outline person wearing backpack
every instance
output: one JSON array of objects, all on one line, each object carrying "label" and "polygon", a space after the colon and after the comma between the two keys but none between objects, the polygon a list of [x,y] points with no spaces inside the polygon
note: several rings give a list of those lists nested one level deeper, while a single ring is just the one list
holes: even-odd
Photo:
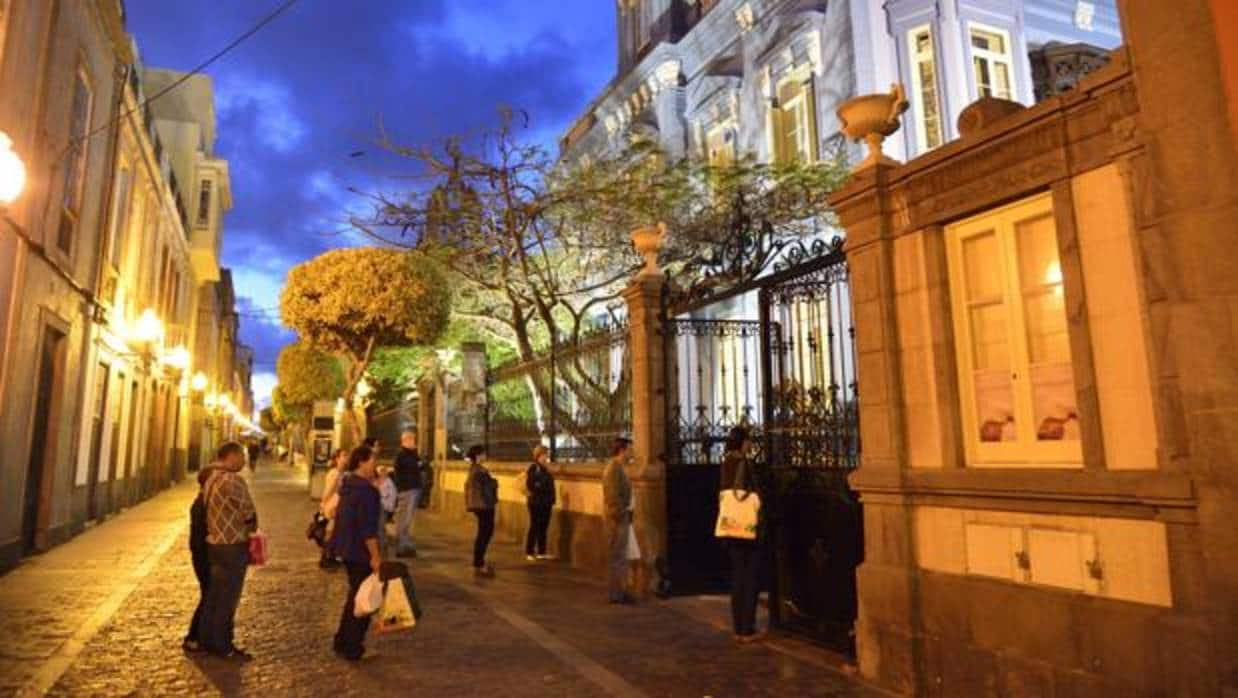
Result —
[{"label": "person wearing backpack", "polygon": [[379,549],[379,517],[382,510],[379,491],[374,483],[377,465],[376,453],[368,447],[362,446],[351,451],[346,472],[342,477],[339,486],[339,500],[331,546],[333,553],[344,562],[348,578],[348,593],[332,648],[338,656],[351,661],[359,661],[365,653],[364,642],[371,616],[357,618],[354,613],[355,598],[362,583],[372,574],[378,574],[383,561]]},{"label": "person wearing backpack", "polygon": [[[725,538],[724,542],[731,564],[731,605],[734,635],[736,641],[743,643],[750,642],[760,637],[756,629],[756,616],[759,593],[759,573],[760,553],[759,538],[752,540]],[[742,497],[756,491],[755,479],[750,460],[751,445],[747,428],[736,426],[729,431],[720,470],[720,491],[738,491]]]},{"label": "person wearing backpack", "polygon": [[539,445],[533,449],[533,461],[526,471],[524,479],[530,523],[525,548],[527,560],[542,559],[549,559],[547,552],[547,534],[556,497],[554,477],[547,467],[549,463],[549,448]]},{"label": "person wearing backpack", "polygon": [[494,531],[495,521],[495,510],[498,500],[498,482],[481,463],[486,451],[482,445],[473,445],[467,452],[466,456],[469,462],[469,471],[465,486],[466,507],[477,518],[477,528],[473,551],[473,565],[475,574],[484,577],[494,577],[494,569],[486,563],[486,552]]},{"label": "person wearing backpack", "polygon": [[199,491],[190,508],[190,521],[189,544],[193,569],[199,586],[200,594],[198,602],[192,617],[190,626],[182,644],[184,650],[191,653],[202,651],[200,632],[203,610],[210,582],[210,563],[208,555],[206,509],[204,497],[204,487],[218,465],[213,462],[200,470],[197,477],[199,486]]}]

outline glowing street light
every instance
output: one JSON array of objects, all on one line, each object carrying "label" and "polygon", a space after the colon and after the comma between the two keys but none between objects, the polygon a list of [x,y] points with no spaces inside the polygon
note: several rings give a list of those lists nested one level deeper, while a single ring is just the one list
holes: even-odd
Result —
[{"label": "glowing street light", "polygon": [[141,313],[134,328],[134,339],[139,342],[145,344],[153,344],[162,339],[164,332],[163,324],[153,309],[148,308]]},{"label": "glowing street light", "polygon": [[191,389],[195,392],[202,392],[207,388],[208,382],[206,375],[203,372],[199,371],[192,376],[190,383]]},{"label": "glowing street light", "polygon": [[183,346],[178,345],[169,350],[160,358],[165,365],[182,372],[186,370],[190,363],[190,356],[188,350]]},{"label": "glowing street light", "polygon": [[12,148],[12,141],[6,133],[0,131],[0,206],[7,206],[13,203],[23,191],[26,179],[26,169],[22,160]]}]

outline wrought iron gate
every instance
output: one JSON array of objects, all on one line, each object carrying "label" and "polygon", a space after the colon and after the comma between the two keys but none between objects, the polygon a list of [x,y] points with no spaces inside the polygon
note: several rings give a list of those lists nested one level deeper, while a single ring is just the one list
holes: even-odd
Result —
[{"label": "wrought iron gate", "polygon": [[860,503],[847,486],[847,474],[858,466],[860,449],[854,342],[846,260],[839,250],[763,287],[759,293],[763,350],[762,382],[765,387],[764,437],[767,456],[764,481],[765,523],[772,571],[770,594],[771,619],[777,627],[803,634],[847,652],[854,652],[852,630],[856,614],[855,572],[864,552]]},{"label": "wrought iron gate", "polygon": [[[863,556],[861,507],[847,485],[846,475],[858,465],[860,452],[854,342],[846,262],[839,240],[805,255],[793,255],[773,273],[685,303],[664,302],[666,441],[668,546],[663,572],[674,594],[721,592],[729,586],[724,551],[712,532],[717,514],[718,472],[724,439],[732,426],[745,425],[760,448],[755,457],[763,502],[763,537],[769,562],[767,581],[772,621],[779,628],[805,635],[845,651],[853,651],[852,628],[856,614],[855,570]],[[724,301],[734,304],[756,293],[758,321],[684,317],[695,313],[717,314]]]}]

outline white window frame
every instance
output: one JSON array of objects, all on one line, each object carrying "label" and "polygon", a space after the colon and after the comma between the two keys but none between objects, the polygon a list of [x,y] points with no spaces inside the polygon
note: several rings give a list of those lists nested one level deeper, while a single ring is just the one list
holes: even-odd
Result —
[{"label": "white window frame", "polygon": [[[205,228],[210,226],[211,222],[211,210],[216,193],[213,181],[208,177],[204,177],[199,180],[197,203],[198,209],[196,213],[195,228]],[[203,207],[203,196],[204,190],[207,195],[205,205]]]},{"label": "white window frame", "polygon": [[[1023,290],[1019,283],[1019,261],[1015,237],[1015,226],[1017,222],[1053,215],[1052,196],[1045,193],[992,210],[946,227],[947,256],[952,314],[955,333],[955,354],[960,391],[965,456],[968,467],[1004,468],[1046,468],[1079,469],[1083,467],[1082,440],[1041,441],[1037,439],[1030,376],[1030,363],[1023,303]],[[979,439],[979,422],[973,374],[972,336],[967,303],[965,270],[962,247],[965,240],[989,233],[996,234],[1002,270],[1003,304],[1006,310],[1008,347],[1013,375],[1011,383],[1017,438],[1011,441],[983,442]]]},{"label": "white window frame", "polygon": [[[931,25],[925,24],[910,29],[907,33],[909,70],[911,74],[913,104],[916,112],[915,122],[918,150],[919,154],[940,147],[945,141],[940,67],[937,60],[935,41],[935,34]],[[930,143],[925,103],[924,84],[922,83],[920,67],[923,62],[928,62],[932,65],[933,98],[936,102],[937,112],[936,143]],[[924,33],[928,33],[929,47],[927,52],[919,52],[917,37]]]},{"label": "white window frame", "polygon": [[[967,44],[970,59],[969,64],[973,96],[976,99],[982,98],[981,89],[975,67],[976,59],[987,61],[990,65],[990,75],[996,75],[991,66],[1001,64],[1005,66],[1009,83],[1009,94],[1004,96],[996,94],[989,95],[1001,99],[1016,100],[1018,95],[1017,77],[1015,71],[1013,47],[1010,32],[1004,29],[972,21],[967,23]],[[976,31],[997,35],[1002,38],[1005,48],[1005,52],[1001,53],[979,48],[975,46],[972,40]]]}]

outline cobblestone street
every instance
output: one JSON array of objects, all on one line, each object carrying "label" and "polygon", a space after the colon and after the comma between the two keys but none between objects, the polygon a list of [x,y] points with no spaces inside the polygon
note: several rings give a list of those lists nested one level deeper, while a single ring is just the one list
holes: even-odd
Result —
[{"label": "cobblestone street", "polygon": [[738,648],[727,634],[725,599],[684,599],[623,608],[605,604],[602,585],[560,564],[525,562],[512,542],[498,540],[492,548],[498,577],[477,583],[467,563],[466,540],[471,531],[421,514],[417,529],[422,555],[412,565],[425,615],[414,632],[370,638],[372,656],[355,665],[338,660],[329,649],[345,587],[344,573],[319,570],[315,550],[302,536],[311,507],[301,480],[290,470],[263,463],[253,486],[263,528],[271,538],[272,563],[250,572],[238,618],[238,643],[257,655],[248,665],[184,655],[179,645],[197,596],[186,543],[186,512],[195,490],[187,483],[123,513],[0,579],[0,694],[69,695],[373,695],[389,693],[430,696],[477,695],[530,696],[875,696],[848,678],[820,651],[782,639]]}]

